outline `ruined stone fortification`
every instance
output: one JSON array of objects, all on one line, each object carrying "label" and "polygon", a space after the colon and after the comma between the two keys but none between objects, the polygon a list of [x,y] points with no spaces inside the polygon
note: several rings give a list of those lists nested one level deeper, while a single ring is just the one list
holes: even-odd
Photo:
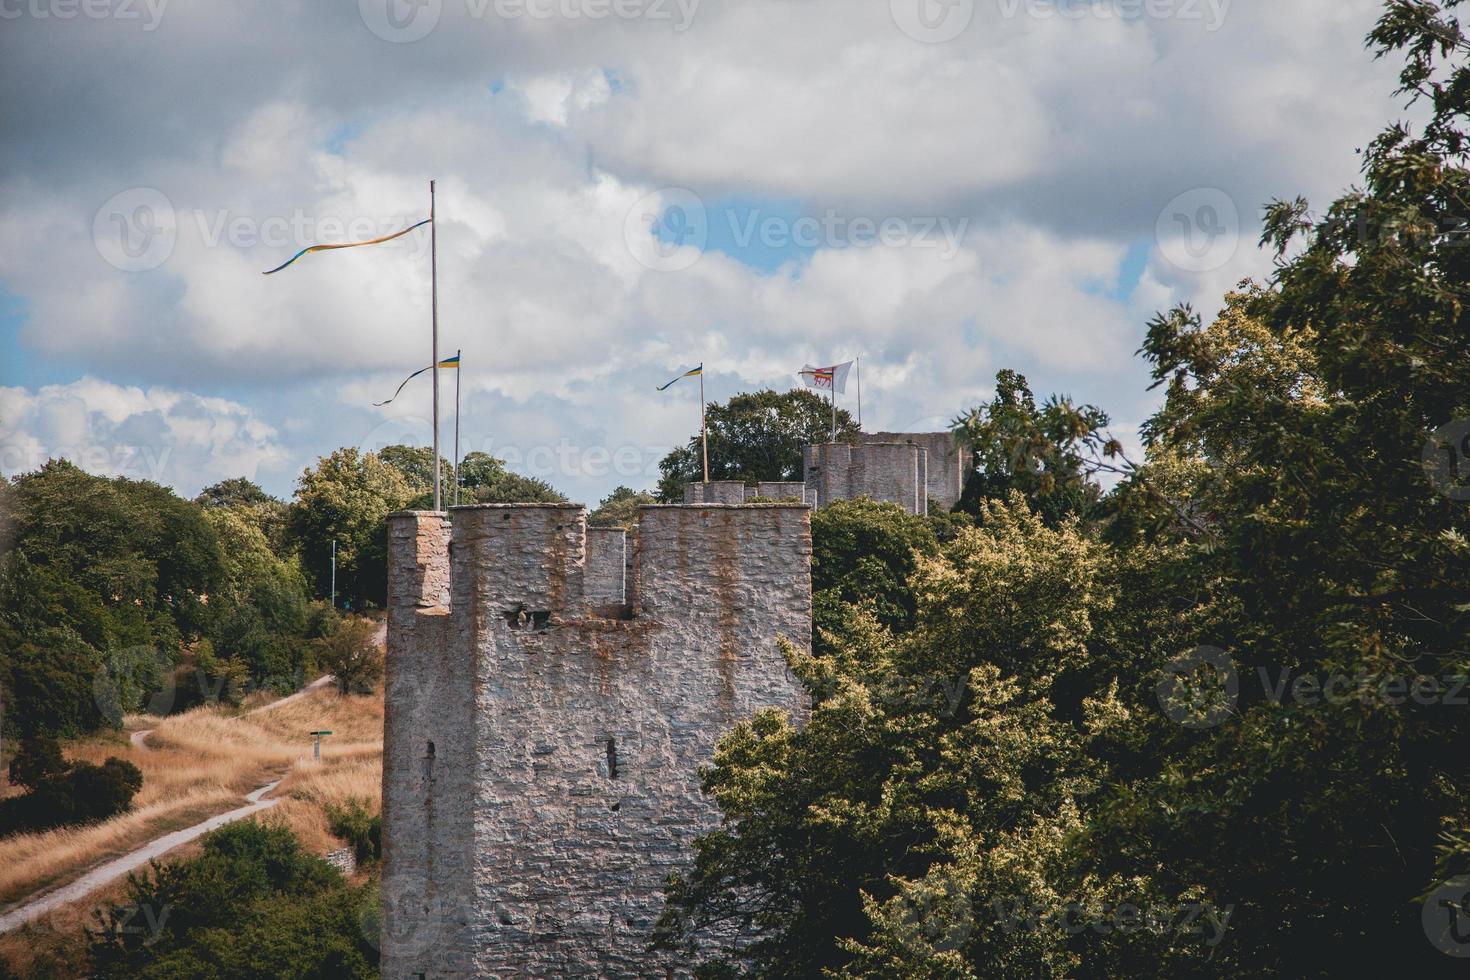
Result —
[{"label": "ruined stone fortification", "polygon": [[686,974],[680,962],[645,951],[667,874],[688,864],[694,837],[718,825],[718,810],[699,790],[697,769],[710,761],[717,738],[762,707],[778,707],[803,720],[809,701],[778,650],[778,636],[805,647],[811,633],[810,512],[803,503],[744,506],[708,505],[645,508],[631,558],[623,532],[587,531],[585,509],[574,506],[488,506],[390,517],[389,646],[384,755],[384,977],[647,977]]},{"label": "ruined stone fortification", "polygon": [[777,500],[802,500],[812,507],[825,507],[836,501],[862,498],[897,504],[911,514],[926,515],[932,501],[947,511],[960,501],[972,454],[958,445],[950,432],[911,434],[862,434],[860,443],[833,443],[808,446],[804,455],[804,483],[762,483],[752,488],[737,480],[686,485],[683,498],[686,504],[709,503],[738,504],[754,498]]},{"label": "ruined stone fortification", "polygon": [[959,501],[970,464],[970,453],[957,445],[950,433],[899,434],[863,434],[859,444],[838,443],[809,446],[805,454],[805,477],[808,499],[814,506],[824,507],[837,500],[865,498],[900,505],[910,514],[927,515],[931,500],[947,511]]}]

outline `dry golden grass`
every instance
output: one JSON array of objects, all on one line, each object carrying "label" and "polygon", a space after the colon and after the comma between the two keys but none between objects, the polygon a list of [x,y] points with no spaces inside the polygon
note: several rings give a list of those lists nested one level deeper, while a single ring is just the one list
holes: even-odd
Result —
[{"label": "dry golden grass", "polygon": [[[274,796],[290,793],[272,812],[301,835],[304,847],[321,852],[335,845],[320,809],[324,801],[340,802],[348,796],[366,797],[375,808],[380,797],[382,697],[340,697],[330,687],[270,710],[248,715],[207,707],[164,719],[129,718],[130,730],[154,728],[146,750],[135,749],[124,734],[108,736],[68,746],[67,757],[100,763],[110,755],[128,760],[142,769],[145,780],[130,812],[99,824],[0,839],[0,904],[9,904],[76,877],[107,860],[129,852],[159,836],[243,805],[245,794],[276,778],[284,781]],[[336,734],[324,740],[321,763],[313,762],[310,730],[329,729]]]}]

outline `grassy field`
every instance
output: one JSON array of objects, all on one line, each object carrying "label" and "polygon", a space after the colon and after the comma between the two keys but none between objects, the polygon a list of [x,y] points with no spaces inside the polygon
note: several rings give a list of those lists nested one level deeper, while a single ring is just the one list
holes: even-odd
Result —
[{"label": "grassy field", "polygon": [[[382,697],[341,697],[330,687],[274,709],[247,714],[207,706],[170,718],[129,717],[127,730],[154,729],[144,749],[133,747],[125,733],[69,744],[66,756],[100,763],[110,755],[126,759],[142,769],[145,780],[130,812],[99,824],[0,839],[0,907],[75,878],[104,861],[129,852],[159,836],[243,805],[245,794],[276,778],[284,781],[272,795],[283,801],[263,816],[290,825],[307,849],[323,852],[336,846],[321,807],[357,796],[376,811],[380,798]],[[336,734],[324,740],[321,762],[313,762],[309,731],[329,729]]]}]

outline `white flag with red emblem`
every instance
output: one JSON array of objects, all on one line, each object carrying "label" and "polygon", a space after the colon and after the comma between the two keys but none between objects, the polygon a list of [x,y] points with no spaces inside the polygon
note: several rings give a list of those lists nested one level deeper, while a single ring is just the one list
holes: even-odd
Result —
[{"label": "white flag with red emblem", "polygon": [[838,394],[845,394],[847,380],[854,363],[852,361],[830,367],[821,368],[807,365],[799,375],[807,387],[830,391],[834,391]]}]

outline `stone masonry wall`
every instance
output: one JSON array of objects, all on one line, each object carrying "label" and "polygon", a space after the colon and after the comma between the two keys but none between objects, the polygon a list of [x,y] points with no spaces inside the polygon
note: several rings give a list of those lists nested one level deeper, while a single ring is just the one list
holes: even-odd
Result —
[{"label": "stone masonry wall", "polygon": [[[390,630],[390,676],[420,670],[441,675],[417,688],[390,687],[385,754],[385,873],[418,887],[425,898],[384,925],[384,976],[641,977],[683,974],[681,963],[645,951],[667,874],[690,860],[692,839],[718,824],[717,810],[699,791],[697,774],[722,734],[763,706],[781,707],[804,721],[808,700],[778,651],[778,635],[805,647],[811,634],[810,513],[804,505],[646,507],[637,536],[632,616],[600,616],[583,509],[551,506],[461,508],[453,514],[451,613],[413,606],[412,629]],[[394,521],[391,583],[410,584],[421,559],[409,553],[405,518]],[[432,780],[423,779],[422,720],[440,737]],[[432,707],[412,700],[441,681],[454,692],[434,691]],[[408,607],[408,598],[394,592],[391,602]],[[423,627],[448,620],[448,631]]]},{"label": "stone masonry wall", "polygon": [[432,962],[437,977],[465,977],[472,974],[463,935],[466,920],[453,912],[463,904],[469,879],[461,873],[469,771],[441,765],[443,759],[467,759],[470,751],[470,700],[464,680],[469,657],[456,655],[450,634],[450,586],[449,523],[445,514],[396,514],[389,518],[388,654],[385,681],[387,709],[384,721],[383,792],[383,897],[382,970],[384,977],[413,976]]},{"label": "stone masonry wall", "polygon": [[963,492],[965,480],[972,465],[972,454],[956,443],[953,434],[946,432],[932,433],[887,433],[865,434],[861,437],[865,443],[909,443],[927,450],[927,496],[949,510],[958,503]]},{"label": "stone masonry wall", "polygon": [[589,528],[587,532],[587,565],[585,581],[586,597],[589,604],[604,606],[621,605],[626,601],[627,531],[621,528]]},{"label": "stone masonry wall", "polygon": [[921,447],[907,443],[866,443],[855,446],[843,443],[812,445],[805,451],[805,475],[808,488],[816,491],[816,506],[824,507],[836,500],[864,498],[898,504],[911,514],[927,514],[927,452]]}]

